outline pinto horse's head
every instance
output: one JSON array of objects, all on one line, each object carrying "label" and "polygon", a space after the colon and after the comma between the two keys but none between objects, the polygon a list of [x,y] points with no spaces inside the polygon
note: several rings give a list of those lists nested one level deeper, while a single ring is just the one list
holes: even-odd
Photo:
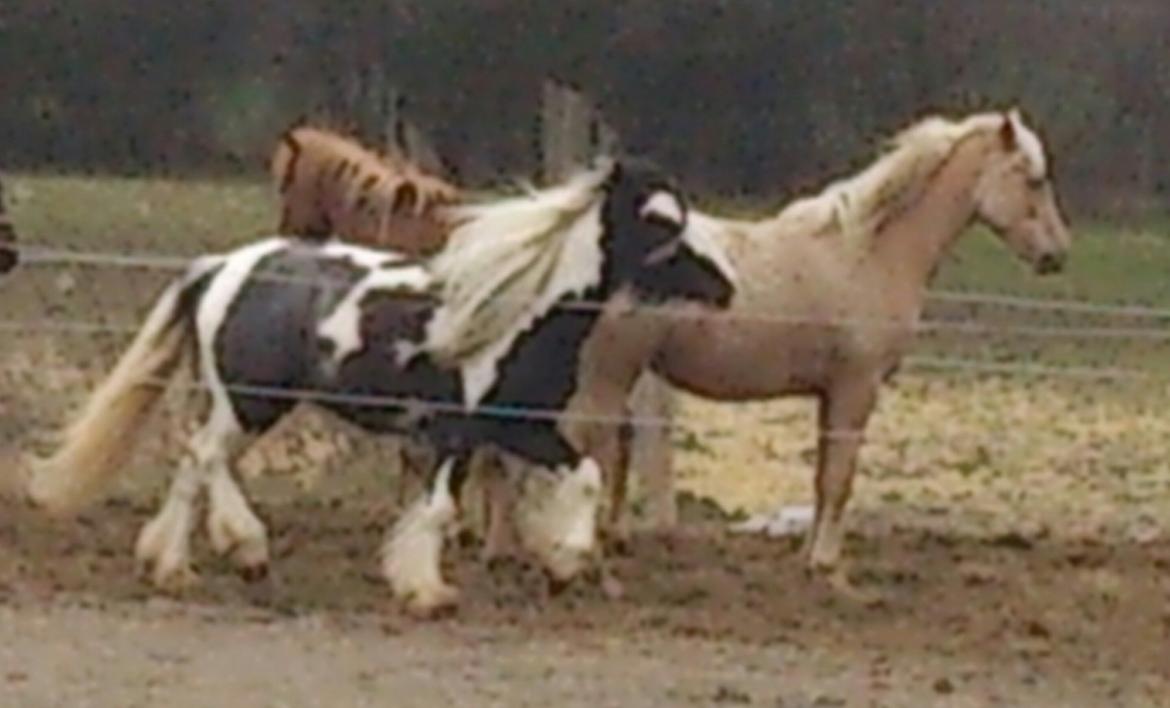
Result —
[{"label": "pinto horse's head", "polygon": [[4,274],[13,269],[17,265],[19,258],[15,246],[17,239],[15,230],[10,221],[6,211],[2,183],[0,183],[0,274]]},{"label": "pinto horse's head", "polygon": [[622,284],[631,286],[637,296],[650,302],[687,301],[721,307],[728,306],[735,292],[736,275],[733,267],[714,238],[711,219],[692,218],[686,198],[680,190],[659,171],[643,161],[626,161],[615,164],[607,184],[608,198],[601,215],[606,232],[612,235],[610,249],[613,260],[611,272]]}]

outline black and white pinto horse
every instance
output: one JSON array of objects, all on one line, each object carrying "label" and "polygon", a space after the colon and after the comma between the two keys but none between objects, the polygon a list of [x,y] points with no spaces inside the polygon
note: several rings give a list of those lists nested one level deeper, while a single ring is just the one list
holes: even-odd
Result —
[{"label": "black and white pinto horse", "polygon": [[267,571],[268,535],[233,478],[232,465],[248,444],[303,401],[321,406],[373,432],[421,435],[440,453],[426,490],[399,518],[382,548],[382,570],[396,594],[422,615],[454,604],[456,593],[439,571],[444,540],[458,513],[456,501],[474,450],[491,445],[552,474],[516,511],[517,528],[552,580],[564,584],[586,568],[594,554],[601,480],[597,463],[572,446],[549,413],[563,410],[573,393],[578,355],[606,303],[622,297],[640,306],[681,300],[726,307],[734,292],[734,275],[705,232],[689,228],[685,199],[661,174],[639,163],[611,162],[550,189],[477,206],[456,207],[457,226],[446,249],[429,263],[338,243],[315,244],[275,237],[223,255],[202,257],[162,294],[130,347],[88,402],[53,457],[35,463],[29,498],[51,511],[68,512],[99,492],[125,462],[142,424],[187,350],[192,349],[211,398],[210,414],[190,443],[190,454],[174,478],[163,508],[140,532],[135,554],[159,587],[180,587],[193,579],[188,556],[195,501],[205,488],[210,496],[208,529],[214,549],[255,575]]},{"label": "black and white pinto horse", "polygon": [[16,247],[17,237],[16,232],[7,214],[3,183],[0,179],[0,276],[14,269],[18,263],[19,255]]}]

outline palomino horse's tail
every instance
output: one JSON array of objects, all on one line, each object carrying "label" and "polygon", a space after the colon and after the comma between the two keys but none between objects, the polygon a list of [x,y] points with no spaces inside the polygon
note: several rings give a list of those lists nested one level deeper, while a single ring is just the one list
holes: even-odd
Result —
[{"label": "palomino horse's tail", "polygon": [[51,457],[33,462],[27,493],[32,502],[54,514],[67,514],[78,509],[103,490],[127,461],[141,430],[193,339],[194,331],[193,313],[204,278],[213,262],[193,266],[184,277],[171,284],[159,298],[132,343],[65,432],[61,445]]}]

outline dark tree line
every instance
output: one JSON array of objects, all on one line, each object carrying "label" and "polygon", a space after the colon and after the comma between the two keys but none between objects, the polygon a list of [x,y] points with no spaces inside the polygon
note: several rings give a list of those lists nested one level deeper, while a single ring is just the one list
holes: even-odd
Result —
[{"label": "dark tree line", "polygon": [[149,0],[5,0],[0,6],[0,164],[19,168],[143,173],[258,172],[279,131],[300,115],[333,116],[375,143],[382,138],[386,106],[402,95],[408,117],[425,128],[463,181],[535,171],[535,125],[544,77],[560,77],[592,95],[630,149],[649,153],[703,192],[777,200],[868,160],[876,141],[925,111],[959,112],[1019,103],[1043,129],[1058,163],[1062,185],[1080,210],[1159,209],[1170,195],[1170,4],[1162,0],[650,0],[205,0],[162,4]]}]

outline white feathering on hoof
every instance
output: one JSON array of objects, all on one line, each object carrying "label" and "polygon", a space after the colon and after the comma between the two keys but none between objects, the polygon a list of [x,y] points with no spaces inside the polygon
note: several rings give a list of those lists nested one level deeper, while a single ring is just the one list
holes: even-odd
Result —
[{"label": "white feathering on hoof", "polygon": [[383,549],[382,560],[383,574],[392,587],[396,596],[408,602],[413,609],[426,612],[454,602],[456,592],[441,577],[441,556],[446,529],[456,517],[457,509],[449,489],[450,476],[454,462],[448,459],[441,467],[431,492],[416,500],[396,523]]}]

